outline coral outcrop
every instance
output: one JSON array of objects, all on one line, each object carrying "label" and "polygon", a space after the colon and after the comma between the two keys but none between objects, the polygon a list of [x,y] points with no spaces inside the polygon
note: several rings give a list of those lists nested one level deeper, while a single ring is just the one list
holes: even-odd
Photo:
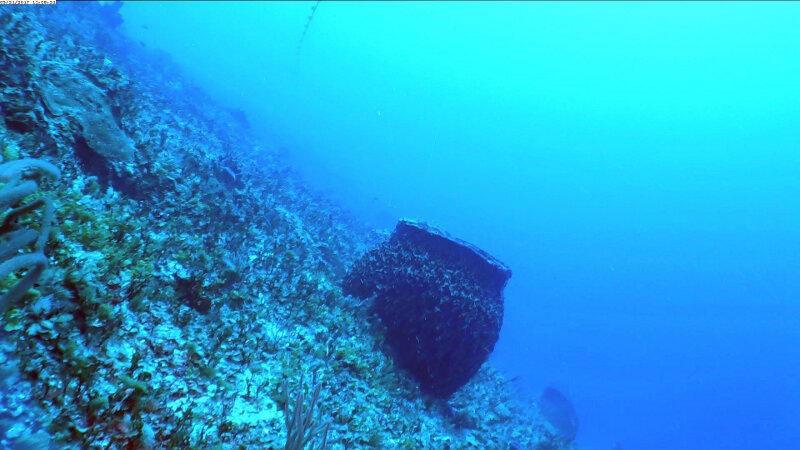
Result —
[{"label": "coral outcrop", "polygon": [[503,316],[503,289],[512,272],[504,264],[481,250],[442,231],[426,224],[408,220],[401,220],[388,240],[366,254],[356,262],[344,280],[344,292],[363,298],[376,296],[374,307],[386,329],[386,339],[391,346],[400,365],[416,377],[422,389],[438,396],[449,397],[475,374],[491,352],[498,338]]}]

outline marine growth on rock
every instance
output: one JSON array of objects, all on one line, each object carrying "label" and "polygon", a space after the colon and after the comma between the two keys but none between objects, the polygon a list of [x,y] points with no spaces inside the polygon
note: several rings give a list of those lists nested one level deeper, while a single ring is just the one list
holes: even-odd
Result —
[{"label": "marine growth on rock", "polygon": [[399,364],[415,377],[423,390],[437,396],[449,397],[475,374],[494,348],[502,324],[503,308],[502,291],[512,272],[504,264],[471,244],[455,238],[443,231],[420,222],[401,220],[388,240],[366,254],[354,264],[344,281],[344,292],[362,298],[375,296],[374,308],[386,328],[386,337]]}]

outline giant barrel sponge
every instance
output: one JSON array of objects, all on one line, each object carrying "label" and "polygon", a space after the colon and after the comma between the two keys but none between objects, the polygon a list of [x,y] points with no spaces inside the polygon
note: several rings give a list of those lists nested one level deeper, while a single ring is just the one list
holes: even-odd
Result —
[{"label": "giant barrel sponge", "polygon": [[386,328],[386,341],[393,351],[397,363],[417,379],[422,390],[437,397],[448,397],[463,385],[475,374],[494,348],[502,324],[503,310],[503,289],[512,272],[508,267],[485,252],[434,227],[416,221],[400,220],[389,239],[368,252],[355,262],[345,278],[343,287],[346,294],[362,298],[375,297],[374,308]]}]

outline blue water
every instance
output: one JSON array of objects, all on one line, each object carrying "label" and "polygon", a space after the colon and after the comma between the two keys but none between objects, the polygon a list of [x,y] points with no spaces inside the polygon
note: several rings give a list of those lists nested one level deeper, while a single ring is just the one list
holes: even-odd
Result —
[{"label": "blue water", "polygon": [[377,228],[391,228],[398,216],[427,220],[485,249],[510,265],[515,273],[506,290],[506,319],[492,362],[516,377],[520,395],[535,397],[546,385],[556,386],[571,398],[582,421],[577,441],[586,449],[610,449],[618,442],[626,449],[792,449],[800,439],[800,118],[800,3],[321,3],[298,50],[298,46],[312,3],[126,3],[123,30],[149,47],[162,48],[221,103],[245,110],[254,128],[274,147],[282,148],[306,180]]}]

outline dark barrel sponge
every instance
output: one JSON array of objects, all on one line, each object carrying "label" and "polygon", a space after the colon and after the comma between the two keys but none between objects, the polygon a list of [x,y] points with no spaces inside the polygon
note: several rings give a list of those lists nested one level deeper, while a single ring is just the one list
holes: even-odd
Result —
[{"label": "dark barrel sponge", "polygon": [[343,287],[346,294],[364,298],[375,296],[375,310],[386,327],[386,340],[393,350],[398,364],[407,370],[418,380],[423,391],[439,397],[448,397],[468,381],[491,353],[498,338],[503,316],[503,290],[512,273],[508,267],[485,252],[436,228],[420,222],[401,220],[388,240],[368,252],[355,263],[345,278]]}]

